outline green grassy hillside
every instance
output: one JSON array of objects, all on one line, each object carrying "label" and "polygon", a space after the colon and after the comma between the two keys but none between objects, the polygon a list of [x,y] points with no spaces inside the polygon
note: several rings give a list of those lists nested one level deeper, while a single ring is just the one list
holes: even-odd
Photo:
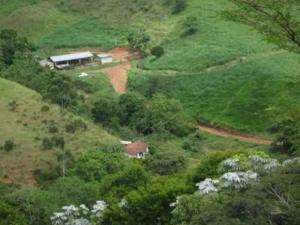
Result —
[{"label": "green grassy hillside", "polygon": [[102,146],[113,141],[118,140],[100,128],[87,121],[84,121],[87,127],[86,131],[79,129],[74,133],[66,131],[66,126],[79,119],[75,116],[66,112],[61,112],[57,106],[51,105],[43,102],[41,96],[35,92],[15,83],[0,78],[0,145],[3,146],[5,141],[10,140],[14,141],[15,147],[10,151],[0,150],[0,179],[7,182],[14,181],[17,183],[30,184],[34,182],[32,174],[35,169],[52,168],[55,164],[57,155],[60,150],[54,146],[52,149],[44,149],[43,144],[43,138],[51,138],[56,136],[65,138],[65,149],[70,150],[76,159],[82,152]]},{"label": "green grassy hillside", "polygon": [[6,28],[14,28],[23,35],[26,36],[37,45],[44,48],[95,46],[100,46],[107,49],[126,44],[126,35],[135,27],[141,27],[147,24],[150,29],[155,27],[156,34],[164,35],[160,28],[158,21],[164,20],[163,16],[165,9],[158,0],[149,2],[141,0],[136,1],[132,0],[128,1],[112,0],[97,1],[95,0],[90,1],[66,0],[55,1],[53,0],[38,0],[32,1],[12,0],[14,1],[1,0],[0,19],[0,26]]},{"label": "green grassy hillside", "polygon": [[[248,132],[265,134],[267,129],[273,123],[271,115],[283,113],[291,109],[299,107],[299,93],[296,87],[300,84],[299,55],[281,51],[277,46],[267,42],[261,34],[247,26],[226,20],[223,15],[224,10],[234,7],[228,0],[189,0],[187,7],[183,12],[173,15],[170,11],[170,6],[161,1],[130,0],[126,1],[116,0],[91,1],[67,0],[54,1],[34,0],[23,1],[19,0],[8,1],[2,0],[2,6],[0,10],[0,25],[4,27],[15,28],[22,34],[27,36],[40,47],[38,54],[44,56],[51,52],[60,52],[58,48],[75,48],[96,46],[100,48],[110,48],[121,45],[126,44],[126,35],[132,30],[139,28],[144,28],[151,38],[151,46],[160,45],[164,48],[165,54],[159,59],[149,56],[143,60],[142,69],[132,71],[129,88],[145,93],[152,84],[150,77],[156,75],[160,78],[158,91],[180,100],[190,114],[197,118],[201,117],[213,124],[224,127]],[[198,31],[192,35],[185,35],[187,18],[193,18],[193,25]]]},{"label": "green grassy hillside", "polygon": [[[232,6],[227,0],[209,1],[203,1],[191,0],[187,9],[181,14],[173,19],[178,21],[172,32],[161,43],[165,50],[165,54],[159,60],[149,56],[143,64],[143,71],[138,70],[133,73],[130,82],[131,89],[147,94],[151,88],[158,92],[162,92],[169,96],[180,100],[191,115],[206,120],[215,125],[246,132],[263,134],[272,125],[275,114],[282,114],[289,110],[300,107],[300,94],[296,87],[300,85],[300,55],[281,51],[275,46],[265,41],[261,35],[247,26],[228,21],[222,16],[225,9]],[[197,33],[189,36],[183,35],[185,31],[184,22],[190,16],[196,18]],[[153,86],[156,81],[157,87]],[[157,81],[153,80],[153,75]]]}]

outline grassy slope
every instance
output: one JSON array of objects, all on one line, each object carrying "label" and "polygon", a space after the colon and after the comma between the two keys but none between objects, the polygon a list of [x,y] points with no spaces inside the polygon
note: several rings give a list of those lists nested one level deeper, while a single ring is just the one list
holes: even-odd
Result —
[{"label": "grassy slope", "polygon": [[[171,15],[155,0],[157,4],[152,4],[152,9],[146,13],[137,7],[140,0],[136,1],[104,0],[100,2],[95,0],[87,1],[72,0],[66,1],[42,0],[28,1],[14,0],[6,2],[0,10],[0,24],[15,28],[22,33],[29,36],[33,41],[42,47],[40,53],[48,56],[52,52],[60,52],[55,48],[94,46],[108,48],[125,43],[124,37],[133,27],[144,27],[151,36],[153,45],[160,44],[165,48],[165,55],[156,61],[150,57],[146,59],[144,64],[147,72],[136,72],[146,76],[132,76],[131,85],[132,89],[144,90],[148,83],[147,74],[157,74],[163,76],[168,84],[164,92],[172,97],[180,99],[189,113],[194,116],[201,116],[218,125],[253,133],[265,133],[266,128],[271,124],[269,114],[279,108],[283,111],[293,107],[299,107],[299,94],[295,88],[299,83],[299,56],[291,53],[274,54],[279,50],[274,46],[264,41],[262,36],[247,26],[227,21],[221,15],[222,11],[231,6],[228,0],[189,0],[188,8],[178,15]],[[183,22],[189,16],[197,17],[198,31],[196,35],[183,37]],[[215,66],[221,66],[209,72],[203,70]],[[175,76],[170,76],[170,70],[177,72]],[[241,60],[245,56],[247,61]]]},{"label": "grassy slope", "polygon": [[[279,51],[273,46],[262,40],[262,36],[246,26],[224,20],[221,16],[221,11],[230,6],[226,0],[204,1],[191,0],[188,9],[178,17],[183,18],[191,15],[197,17],[199,26],[197,35],[182,37],[182,26],[180,21],[171,35],[161,43],[167,53],[158,60],[148,58],[145,63],[146,71],[136,73],[143,76],[132,76],[130,88],[144,91],[149,83],[148,75],[159,75],[164,77],[166,86],[163,92],[171,97],[179,99],[191,115],[199,117],[204,117],[214,124],[247,132],[256,133],[265,133],[267,128],[272,124],[270,113],[277,111],[283,111],[296,107],[300,107],[300,94],[296,87],[300,85],[300,55]],[[205,69],[215,67],[210,72]]]},{"label": "grassy slope", "polygon": [[[86,121],[88,127],[88,131],[78,131],[74,134],[65,133],[65,125],[77,117],[69,113],[61,113],[58,107],[53,105],[49,105],[51,111],[45,112],[41,111],[42,106],[47,105],[42,100],[40,95],[35,92],[15,83],[0,78],[0,142],[2,146],[4,140],[13,139],[17,146],[10,152],[1,151],[0,164],[0,179],[8,181],[13,180],[19,183],[33,183],[32,171],[38,168],[49,167],[53,164],[57,150],[43,150],[41,146],[42,138],[54,136],[48,132],[45,121],[55,121],[59,130],[58,134],[64,136],[66,144],[65,148],[71,150],[74,156],[78,157],[82,152],[116,139],[107,133],[102,129],[97,127],[90,122]],[[17,106],[13,112],[7,104],[13,100],[17,101]]]},{"label": "grassy slope", "polygon": [[[96,46],[107,49],[126,44],[126,37],[129,31],[136,27],[143,27],[146,25],[153,32],[154,36],[158,38],[167,34],[170,29],[169,24],[162,23],[158,21],[167,21],[162,17],[164,9],[160,4],[149,3],[155,12],[143,12],[137,7],[138,3],[133,0],[126,1],[114,0],[105,0],[100,2],[96,0],[87,1],[69,0],[34,0],[30,1],[16,0],[11,1],[1,0],[3,3],[0,10],[0,26],[7,28],[14,28],[42,48],[82,47],[89,46]],[[159,2],[159,0],[154,1]]]}]

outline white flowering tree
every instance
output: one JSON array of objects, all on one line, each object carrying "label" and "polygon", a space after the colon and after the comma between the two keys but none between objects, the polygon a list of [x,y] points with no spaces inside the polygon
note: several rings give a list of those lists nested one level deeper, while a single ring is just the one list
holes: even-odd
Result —
[{"label": "white flowering tree", "polygon": [[75,205],[66,206],[62,207],[63,212],[55,212],[51,218],[52,225],[91,225],[98,224],[102,221],[103,214],[107,206],[107,204],[103,201],[98,201],[94,204],[92,209],[90,209],[83,204],[78,207],[74,206]]}]

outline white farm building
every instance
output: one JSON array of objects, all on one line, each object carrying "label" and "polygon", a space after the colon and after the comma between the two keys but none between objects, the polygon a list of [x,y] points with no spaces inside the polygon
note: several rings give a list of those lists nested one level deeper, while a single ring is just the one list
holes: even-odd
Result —
[{"label": "white farm building", "polygon": [[113,61],[113,59],[111,55],[105,54],[100,54],[98,55],[97,56],[97,61],[98,61],[102,64],[106,64],[114,62]]},{"label": "white farm building", "polygon": [[55,68],[62,69],[68,68],[74,66],[83,65],[88,64],[93,62],[93,54],[90,52],[81,52],[77,53],[69,54],[57,56],[52,56],[50,57],[50,61],[53,63]]}]

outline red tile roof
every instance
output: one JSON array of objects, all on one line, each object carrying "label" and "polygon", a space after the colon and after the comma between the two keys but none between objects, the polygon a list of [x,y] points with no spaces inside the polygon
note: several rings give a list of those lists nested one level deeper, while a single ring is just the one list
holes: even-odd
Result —
[{"label": "red tile roof", "polygon": [[149,146],[144,142],[142,141],[138,141],[125,145],[125,150],[127,154],[134,156],[140,153],[146,153]]}]

